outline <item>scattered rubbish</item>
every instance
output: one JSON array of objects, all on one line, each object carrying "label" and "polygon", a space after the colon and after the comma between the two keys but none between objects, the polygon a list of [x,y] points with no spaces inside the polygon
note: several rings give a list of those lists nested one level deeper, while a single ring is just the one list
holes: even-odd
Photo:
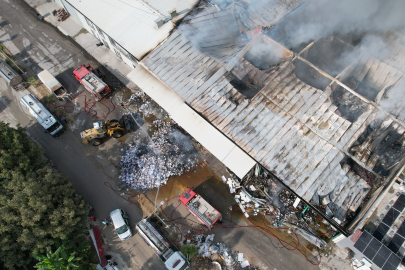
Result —
[{"label": "scattered rubbish", "polygon": [[297,207],[301,200],[300,198],[296,198],[296,199],[293,205],[294,208],[298,208]]},{"label": "scattered rubbish", "polygon": [[214,243],[214,234],[205,236],[203,235],[196,235],[192,242],[197,246],[198,250],[198,255],[205,258],[209,258],[213,261],[215,261],[222,265],[222,269],[231,270],[243,268],[250,266],[245,269],[258,269],[255,267],[251,267],[247,259],[243,257],[243,253],[236,252],[232,252],[230,248],[224,244],[219,242]]},{"label": "scattered rubbish", "polygon": [[54,10],[53,9],[52,14],[56,17],[59,22],[62,21],[66,20],[70,15],[71,14],[69,14],[64,10],[66,9],[60,8],[62,9]]},{"label": "scattered rubbish", "polygon": [[[327,230],[334,231],[330,224],[319,215],[302,200],[291,191],[284,187],[279,181],[275,179],[265,170],[256,167],[241,180],[231,174],[231,178],[222,177],[223,181],[228,184],[231,193],[235,193],[234,198],[245,217],[256,216],[260,213],[274,227],[279,228],[283,226],[285,221],[301,229],[309,234],[308,238],[315,237],[312,239],[317,239],[319,234],[324,234]],[[330,216],[339,224],[342,222],[340,217],[333,217],[334,209],[329,195],[321,197],[316,196],[321,201],[327,205],[319,204],[316,205]],[[333,236],[333,233],[329,235]]]},{"label": "scattered rubbish", "polygon": [[119,177],[121,181],[127,183],[130,188],[145,191],[166,184],[170,176],[177,175],[181,175],[198,165],[198,161],[194,147],[191,138],[183,133],[173,125],[160,120],[155,120],[153,123],[157,128],[148,143],[133,143],[129,145],[129,148],[121,159],[121,174]]}]

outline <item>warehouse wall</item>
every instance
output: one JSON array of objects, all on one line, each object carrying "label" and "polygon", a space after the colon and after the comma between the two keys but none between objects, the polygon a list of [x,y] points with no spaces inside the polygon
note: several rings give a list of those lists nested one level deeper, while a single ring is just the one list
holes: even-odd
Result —
[{"label": "warehouse wall", "polygon": [[123,48],[113,39],[109,36],[96,25],[91,21],[84,16],[81,12],[77,10],[65,0],[55,0],[55,2],[64,7],[67,12],[74,18],[90,33],[104,44],[108,48],[117,55],[117,57],[124,61],[128,65],[133,68],[137,67],[138,60],[130,54]]}]

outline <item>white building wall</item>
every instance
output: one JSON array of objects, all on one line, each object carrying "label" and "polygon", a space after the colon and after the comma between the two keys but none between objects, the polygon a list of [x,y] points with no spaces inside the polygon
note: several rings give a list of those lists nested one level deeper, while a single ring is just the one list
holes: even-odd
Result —
[{"label": "white building wall", "polygon": [[[129,57],[125,56],[130,54],[129,53],[125,53],[125,49],[120,46],[113,40],[103,31],[96,25],[84,16],[67,2],[64,0],[54,0],[63,7],[65,4],[65,8],[69,13],[74,18],[90,33],[99,40],[108,48],[113,52],[122,60],[128,65],[133,68],[135,68],[137,64],[136,58],[133,62]],[[120,52],[123,51],[124,53]]]},{"label": "white building wall", "polygon": [[77,12],[75,8],[70,5],[67,1],[63,0],[59,0],[57,1],[61,1],[62,5],[70,15],[74,18],[79,22],[80,22],[80,20],[79,15],[78,17],[79,12]]}]

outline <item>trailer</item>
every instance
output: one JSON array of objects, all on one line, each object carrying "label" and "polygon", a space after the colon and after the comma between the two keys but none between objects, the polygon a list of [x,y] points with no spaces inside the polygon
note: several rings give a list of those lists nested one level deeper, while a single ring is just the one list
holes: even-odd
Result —
[{"label": "trailer", "polygon": [[66,90],[58,80],[47,70],[43,70],[42,72],[38,73],[38,77],[50,92],[50,93],[55,95],[59,100],[63,100],[67,95],[67,91]]},{"label": "trailer", "polygon": [[108,85],[102,80],[101,80],[99,76],[97,76],[95,70],[88,63],[81,66],[80,66],[76,69],[73,72],[73,76],[95,97],[96,101],[98,101],[111,95],[111,91]]},{"label": "trailer", "polygon": [[200,195],[196,193],[191,189],[189,189],[180,196],[180,201],[198,220],[204,224],[211,230],[213,229],[215,224],[222,219],[222,215],[204,199]]},{"label": "trailer", "polygon": [[135,228],[139,234],[149,246],[153,249],[155,253],[162,261],[165,265],[167,269],[172,270],[185,270],[189,268],[189,262],[185,256],[179,251],[168,241],[158,231],[153,225],[153,223],[147,217],[138,223]]}]

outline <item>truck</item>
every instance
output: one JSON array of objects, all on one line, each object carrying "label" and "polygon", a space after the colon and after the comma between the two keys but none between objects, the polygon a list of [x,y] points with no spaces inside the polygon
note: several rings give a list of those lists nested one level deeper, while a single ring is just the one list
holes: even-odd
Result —
[{"label": "truck", "polygon": [[23,96],[20,100],[20,102],[23,106],[42,126],[46,130],[44,131],[54,137],[58,137],[62,133],[65,131],[64,126],[52,115],[36,97],[30,94]]},{"label": "truck", "polygon": [[204,224],[211,230],[212,230],[217,222],[222,220],[222,215],[203,198],[198,194],[191,189],[187,189],[180,197],[180,201],[198,220]]},{"label": "truck", "polygon": [[50,93],[55,95],[58,99],[62,100],[67,96],[67,92],[66,90],[58,80],[47,70],[43,70],[42,72],[38,73],[38,77],[45,86],[50,92]]},{"label": "truck", "polygon": [[155,253],[162,261],[165,265],[167,269],[172,270],[184,270],[188,269],[190,264],[187,258],[179,251],[168,241],[158,231],[154,226],[152,221],[148,218],[145,218],[138,223],[135,228],[139,234],[149,246],[153,249]]},{"label": "truck", "polygon": [[95,97],[96,101],[98,101],[111,95],[111,91],[108,85],[101,79],[97,76],[95,70],[91,67],[89,63],[79,66],[79,67],[73,71],[73,75],[86,89],[88,91]]}]

